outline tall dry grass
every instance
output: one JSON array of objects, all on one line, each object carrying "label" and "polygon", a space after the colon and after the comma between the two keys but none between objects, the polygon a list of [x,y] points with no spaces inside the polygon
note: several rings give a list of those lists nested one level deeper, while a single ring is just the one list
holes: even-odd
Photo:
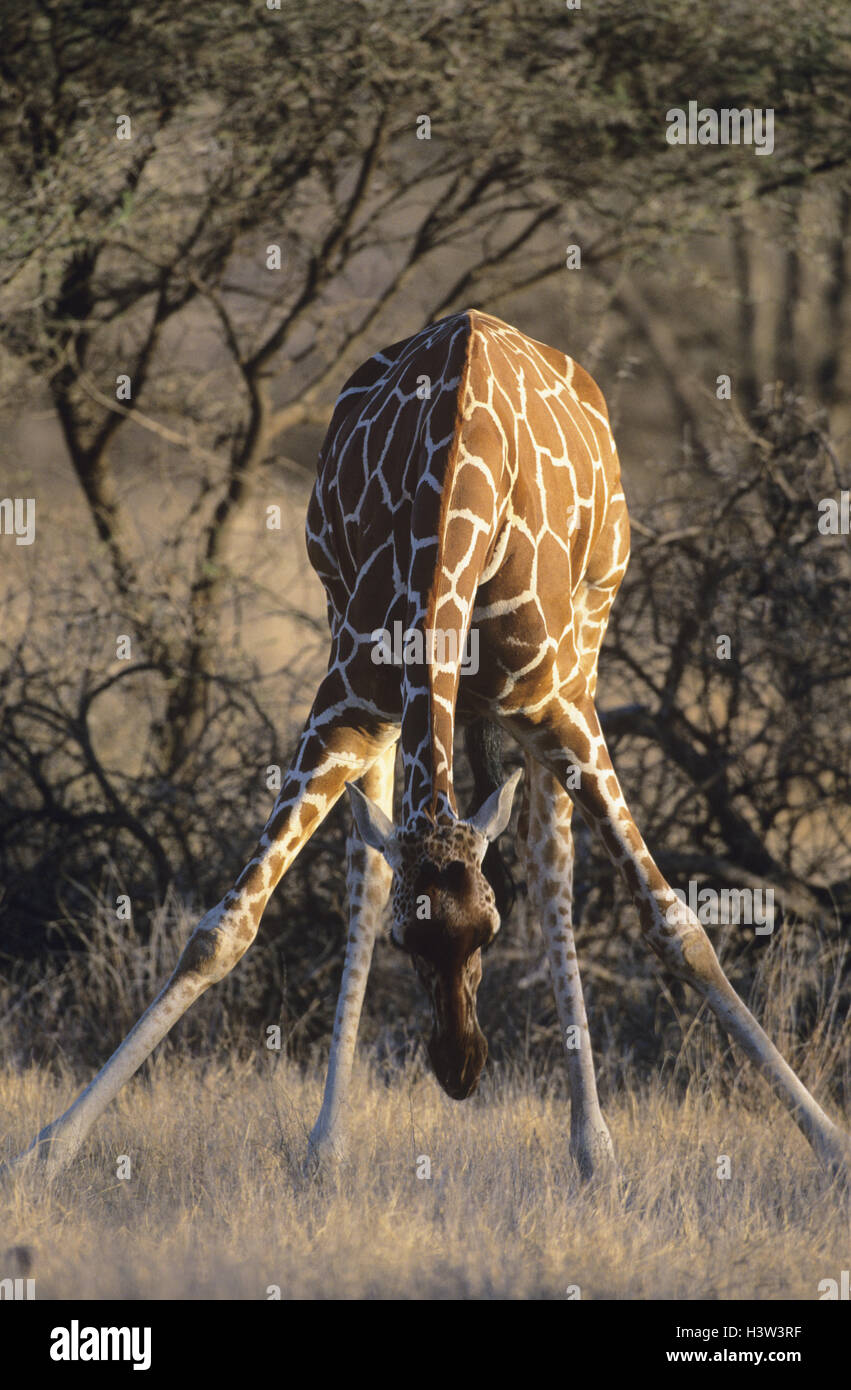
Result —
[{"label": "tall dry grass", "polygon": [[[851,1238],[850,1198],[824,1176],[807,1145],[756,1074],[731,1053],[713,1024],[671,997],[679,1018],[680,1040],[654,1074],[635,1066],[605,1010],[594,1013],[593,1032],[613,1045],[597,1048],[603,1100],[619,1160],[619,1179],[589,1187],[580,1184],[567,1154],[569,1111],[562,1063],[544,1048],[490,1062],[478,1095],[461,1106],[446,1099],[424,1067],[416,1041],[409,1037],[406,1061],[380,1060],[374,1044],[361,1050],[351,1101],[349,1158],[338,1171],[313,1180],[302,1173],[307,1135],[320,1104],[323,1070],[319,1058],[305,1066],[258,1043],[227,1050],[215,1003],[206,1021],[208,1055],[176,1045],[157,1054],[101,1120],[78,1162],[48,1190],[28,1180],[6,1195],[0,1213],[0,1254],[21,1245],[31,1250],[38,1298],[265,1298],[278,1287],[283,1298],[565,1298],[571,1285],[585,1298],[817,1299],[819,1282],[848,1267]],[[838,1002],[836,960],[806,952],[806,935],[788,932],[767,945],[753,991],[764,1020],[823,1100],[837,1097],[851,1074],[851,1043]],[[19,1149],[43,1123],[64,1108],[85,1075],[61,1049],[63,1021],[52,1014],[49,985],[24,997],[5,986],[1,1015],[7,1035],[26,1012],[28,1025],[56,1030],[55,1065],[9,1066],[0,1074],[2,1157]],[[80,993],[79,1014],[65,1020],[71,1036],[88,1004],[96,1014],[112,1000],[116,1027],[104,1055],[149,996],[169,944],[155,935],[148,951],[126,957],[108,938],[67,966]],[[730,1179],[718,1178],[720,1155],[730,1158]],[[129,1157],[130,1177],[117,1177],[121,1155]]]}]

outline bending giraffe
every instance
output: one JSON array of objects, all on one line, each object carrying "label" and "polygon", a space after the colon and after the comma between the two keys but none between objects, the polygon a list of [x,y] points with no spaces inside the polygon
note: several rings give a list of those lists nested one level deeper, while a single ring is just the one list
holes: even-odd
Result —
[{"label": "bending giraffe", "polygon": [[[392,940],[410,956],[432,1002],[431,1064],[442,1087],[458,1100],[474,1091],[488,1051],[475,1014],[482,951],[500,927],[493,893],[481,868],[487,846],[507,825],[519,771],[469,820],[459,818],[453,784],[453,737],[456,723],[487,716],[515,739],[526,754],[529,889],[545,937],[562,1031],[580,1044],[566,1049],[571,1103],[570,1150],[584,1175],[609,1164],[612,1144],[599,1104],[571,923],[574,802],[624,876],[638,910],[643,937],[669,972],[692,986],[760,1070],[826,1165],[847,1171],[849,1142],[813,1099],[732,988],[699,921],[680,901],[655,864],[623,799],[594,707],[598,657],[611,606],[628,563],[630,525],[603,394],[579,364],[490,316],[473,310],[451,316],[372,356],[343,386],[324,442],[307,519],[308,553],[326,591],[331,635],[330,660],[268,823],[237,882],[195,928],[169,981],[102,1070],[64,1115],[44,1129],[18,1164],[38,1157],[54,1173],[76,1152],[97,1117],[191,1003],[231,970],[252,942],[274,887],[348,785],[359,834],[348,839],[349,932],[323,1105],[309,1142],[316,1156],[340,1152],[356,1034],[376,934],[392,880]],[[398,622],[421,660],[377,661],[379,637]],[[397,741],[403,768],[402,825],[392,824],[393,777]],[[478,635],[478,669],[462,669],[460,658],[469,632]]]}]

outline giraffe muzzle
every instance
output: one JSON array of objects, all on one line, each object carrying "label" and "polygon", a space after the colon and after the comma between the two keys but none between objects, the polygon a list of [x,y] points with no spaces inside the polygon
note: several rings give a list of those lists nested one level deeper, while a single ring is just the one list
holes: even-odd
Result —
[{"label": "giraffe muzzle", "polygon": [[488,1054],[487,1042],[476,1022],[473,1030],[463,1041],[450,1038],[433,1031],[428,1047],[428,1053],[435,1076],[444,1091],[454,1100],[465,1100],[475,1091]]},{"label": "giraffe muzzle", "polygon": [[487,1042],[479,1026],[476,1011],[476,993],[481,977],[481,953],[477,949],[470,958],[451,971],[435,973],[423,969],[424,962],[413,959],[418,972],[429,990],[432,1002],[433,1026],[427,1049],[433,1072],[443,1090],[454,1100],[465,1100],[475,1091],[488,1054]]}]

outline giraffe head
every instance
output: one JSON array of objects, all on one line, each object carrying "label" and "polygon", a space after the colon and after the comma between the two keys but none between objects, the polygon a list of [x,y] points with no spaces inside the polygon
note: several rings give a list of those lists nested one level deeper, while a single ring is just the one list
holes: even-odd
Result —
[{"label": "giraffe head", "polygon": [[475,1000],[482,975],[481,951],[491,943],[500,925],[494,894],[481,867],[489,843],[507,827],[514,794],[521,773],[520,769],[490,796],[472,819],[437,825],[418,821],[407,827],[396,828],[380,808],[353,785],[348,786],[358,831],[366,843],[383,854],[393,871],[391,941],[411,956],[416,972],[432,999],[433,1026],[428,1051],[434,1072],[443,1089],[454,1099],[464,1099],[474,1092],[487,1056],[487,1042],[478,1025]]}]

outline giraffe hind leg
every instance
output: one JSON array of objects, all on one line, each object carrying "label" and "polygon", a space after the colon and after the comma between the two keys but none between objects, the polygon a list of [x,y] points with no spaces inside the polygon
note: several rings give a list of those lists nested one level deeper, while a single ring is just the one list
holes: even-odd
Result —
[{"label": "giraffe hind leg", "polygon": [[530,758],[526,761],[529,792],[529,817],[527,847],[527,870],[530,898],[536,911],[546,945],[562,1039],[565,1048],[571,1103],[570,1152],[583,1178],[595,1177],[613,1169],[614,1153],[610,1133],[603,1117],[598,1098],[589,1030],[572,928],[572,897],[574,854],[571,824],[573,805],[568,794],[547,770]]}]

